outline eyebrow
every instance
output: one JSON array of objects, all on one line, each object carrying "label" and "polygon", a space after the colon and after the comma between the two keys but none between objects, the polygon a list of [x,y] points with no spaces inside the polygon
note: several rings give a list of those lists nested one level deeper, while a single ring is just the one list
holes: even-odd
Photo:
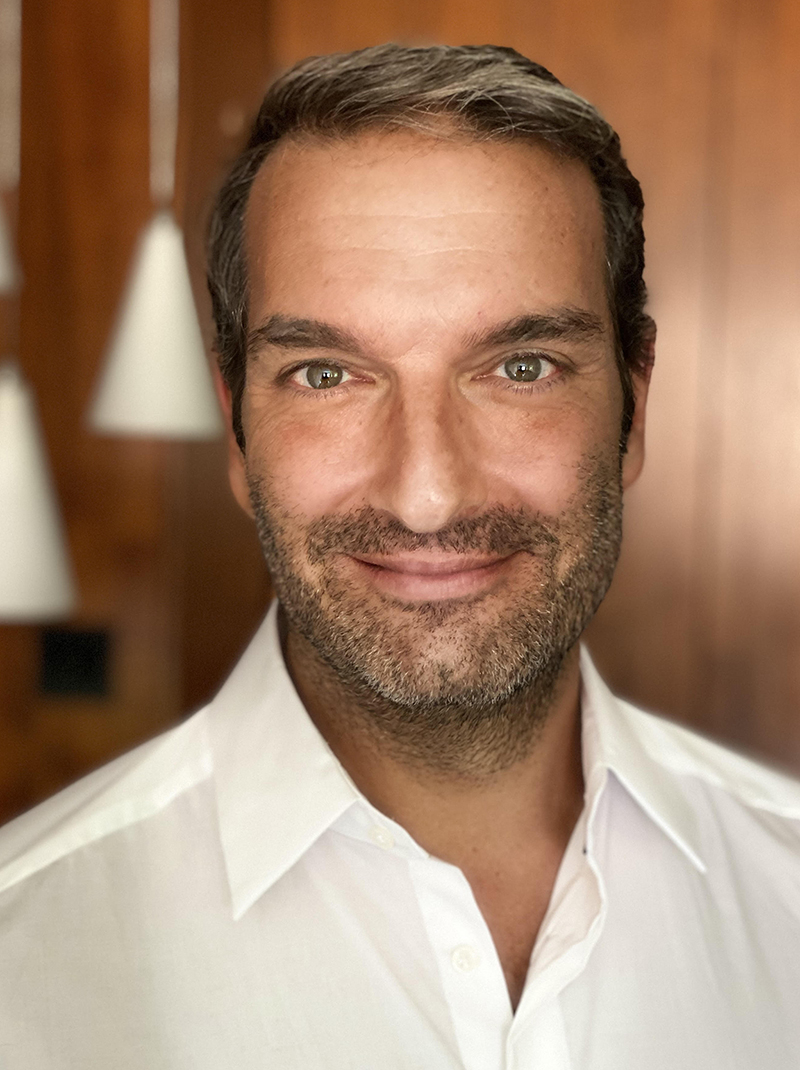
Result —
[{"label": "eyebrow", "polygon": [[285,349],[315,349],[336,350],[358,356],[362,351],[362,347],[351,333],[324,322],[312,319],[290,317],[280,314],[273,314],[265,323],[249,332],[247,342],[248,353],[254,352],[264,347],[269,346]]},{"label": "eyebrow", "polygon": [[[562,307],[546,313],[524,314],[480,332],[471,332],[465,339],[466,348],[472,350],[486,349],[510,345],[539,342],[546,339],[590,342],[605,339],[606,333],[601,317],[591,311],[569,307]],[[355,335],[331,324],[313,319],[292,317],[275,313],[263,324],[249,332],[247,343],[248,354],[269,346],[290,350],[334,350],[352,355],[361,355],[364,350]]]},{"label": "eyebrow", "polygon": [[590,342],[605,339],[606,333],[602,319],[596,314],[587,310],[564,307],[546,313],[536,314],[524,314],[498,326],[488,328],[482,332],[470,334],[466,339],[468,348],[485,349],[510,345],[539,342],[546,339]]}]

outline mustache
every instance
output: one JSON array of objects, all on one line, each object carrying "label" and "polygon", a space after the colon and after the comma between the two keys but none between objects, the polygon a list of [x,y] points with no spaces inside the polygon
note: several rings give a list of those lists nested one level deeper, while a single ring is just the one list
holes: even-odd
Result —
[{"label": "mustache", "polygon": [[388,554],[418,550],[441,550],[464,554],[473,553],[507,555],[518,551],[539,552],[556,549],[560,543],[557,533],[558,522],[556,518],[528,513],[522,509],[513,510],[499,506],[490,508],[478,516],[459,519],[435,532],[419,533],[412,531],[396,518],[383,514],[371,507],[366,506],[356,512],[335,516],[325,516],[311,523],[307,529],[307,551],[310,562],[318,563],[331,554]]}]

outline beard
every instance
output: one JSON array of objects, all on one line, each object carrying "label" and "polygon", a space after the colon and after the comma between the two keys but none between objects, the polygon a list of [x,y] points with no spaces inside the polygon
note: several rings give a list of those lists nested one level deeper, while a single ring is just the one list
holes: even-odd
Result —
[{"label": "beard", "polygon": [[[320,668],[316,681],[355,730],[365,731],[380,748],[406,764],[447,775],[485,775],[506,768],[530,752],[551,708],[565,660],[602,601],[611,581],[620,550],[622,523],[621,457],[587,457],[580,466],[578,488],[563,511],[556,516],[492,506],[476,518],[463,518],[434,533],[416,534],[396,519],[369,507],[304,523],[282,510],[266,482],[249,474],[250,495],[260,539],[271,578],[289,627],[313,650]],[[523,560],[519,583],[476,595],[431,602],[405,602],[356,583],[335,566],[340,556],[395,554],[416,550],[502,557],[518,554]]]}]

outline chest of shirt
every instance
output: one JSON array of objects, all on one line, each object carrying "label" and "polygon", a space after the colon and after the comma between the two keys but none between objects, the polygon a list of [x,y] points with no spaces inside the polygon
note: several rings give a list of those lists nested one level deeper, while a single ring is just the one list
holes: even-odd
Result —
[{"label": "chest of shirt", "polygon": [[9,1068],[133,1070],[190,1067],[194,1070],[335,1070],[412,1068],[630,1070],[745,1070],[800,1065],[800,1031],[792,1008],[800,970],[779,929],[755,923],[748,887],[710,882],[621,794],[598,817],[595,862],[583,855],[562,874],[535,950],[523,999],[513,1017],[502,972],[485,924],[460,871],[378,835],[356,838],[331,829],[239,918],[234,920],[220,846],[199,831],[214,824],[213,805],[198,787],[187,821],[171,809],[73,853],[0,896],[0,915],[7,921],[0,950],[0,1047]]}]

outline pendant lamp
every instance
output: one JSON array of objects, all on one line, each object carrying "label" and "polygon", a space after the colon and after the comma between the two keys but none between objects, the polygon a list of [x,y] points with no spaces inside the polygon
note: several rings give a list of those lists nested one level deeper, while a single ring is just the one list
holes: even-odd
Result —
[{"label": "pendant lamp", "polygon": [[65,549],[61,524],[31,393],[14,362],[0,363],[0,622],[27,622],[51,619],[66,615],[74,608],[76,600],[75,587]]},{"label": "pendant lamp", "polygon": [[182,233],[170,209],[174,194],[178,114],[179,26],[179,0],[150,0],[150,193],[156,210],[139,241],[122,305],[90,416],[91,427],[102,433],[185,439],[214,438],[223,430],[192,293]]},{"label": "pendant lamp", "polygon": [[2,193],[17,188],[19,175],[20,64],[21,14],[21,0],[0,0],[0,294],[13,292],[19,287],[20,273],[15,254],[15,249],[2,200]]}]

